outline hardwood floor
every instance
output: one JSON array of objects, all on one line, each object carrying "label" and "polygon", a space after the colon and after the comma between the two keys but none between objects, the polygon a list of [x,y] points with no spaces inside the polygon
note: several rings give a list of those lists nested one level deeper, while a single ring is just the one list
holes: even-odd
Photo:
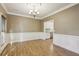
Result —
[{"label": "hardwood floor", "polygon": [[53,45],[52,40],[34,40],[30,41],[22,42],[13,43],[11,46],[9,43],[2,53],[1,56],[74,56],[79,54],[74,53],[62,48],[55,45]]}]

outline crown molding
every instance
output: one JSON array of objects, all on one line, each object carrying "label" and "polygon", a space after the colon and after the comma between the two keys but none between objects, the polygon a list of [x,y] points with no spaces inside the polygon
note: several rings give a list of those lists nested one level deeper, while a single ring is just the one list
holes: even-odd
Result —
[{"label": "crown molding", "polygon": [[70,4],[62,8],[61,8],[58,10],[45,16],[40,19],[43,19],[47,17],[51,16],[64,10],[69,8],[78,4],[79,3],[73,3],[71,4]]},{"label": "crown molding", "polygon": [[[1,5],[8,15],[9,14],[19,16],[31,18],[32,18],[34,17],[30,16],[20,14],[9,12],[3,3],[1,3]],[[37,17],[35,18],[41,20],[41,18],[39,17]]]},{"label": "crown molding", "polygon": [[[33,18],[35,17],[24,15],[15,13],[9,12],[7,12],[7,14],[19,16],[30,18],[34,19]],[[38,17],[35,18],[37,19],[42,20]]]},{"label": "crown molding", "polygon": [[1,3],[1,5],[6,12],[7,13],[8,12],[7,9],[3,3]]},{"label": "crown molding", "polygon": [[[37,17],[35,18],[41,20],[45,18],[53,15],[64,10],[69,8],[78,4],[79,3],[73,3],[68,5],[64,7],[63,7],[56,11],[47,15],[43,17]],[[13,15],[26,17],[30,18],[34,18],[33,17],[25,15],[15,13],[9,12],[8,11],[4,4],[2,2],[1,5],[3,7],[7,14],[9,14]]]}]

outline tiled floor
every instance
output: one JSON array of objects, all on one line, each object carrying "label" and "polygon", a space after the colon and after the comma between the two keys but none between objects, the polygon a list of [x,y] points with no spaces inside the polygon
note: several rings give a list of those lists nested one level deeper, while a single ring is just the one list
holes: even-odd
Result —
[{"label": "tiled floor", "polygon": [[53,42],[50,38],[49,40],[35,40],[23,42],[12,43],[14,44],[10,45],[9,43],[1,55],[4,56],[66,56],[69,55],[67,56],[71,55],[75,55],[73,56],[77,55],[78,55],[78,54],[71,52],[62,48],[55,45],[53,47]]}]

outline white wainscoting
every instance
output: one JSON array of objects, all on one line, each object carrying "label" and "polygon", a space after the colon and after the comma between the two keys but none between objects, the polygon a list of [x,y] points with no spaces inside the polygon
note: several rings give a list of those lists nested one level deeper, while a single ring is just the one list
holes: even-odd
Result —
[{"label": "white wainscoting", "polygon": [[0,33],[2,34],[2,38],[0,38],[0,39],[4,40],[0,42],[3,44],[0,44],[0,53],[1,53],[9,42],[7,41],[9,41],[7,33]]},{"label": "white wainscoting", "polygon": [[4,49],[7,45],[8,43],[7,42],[1,47],[0,48],[0,55]]},{"label": "white wainscoting", "polygon": [[49,33],[41,32],[27,32],[23,33],[4,33],[4,35],[3,39],[5,39],[6,40],[2,47],[0,45],[0,54],[9,42],[10,43],[12,44],[14,42],[19,42],[31,40],[36,40],[41,39],[46,40],[44,39],[50,38],[50,34]]},{"label": "white wainscoting", "polygon": [[50,33],[40,32],[26,32],[22,33],[9,33],[7,34],[11,37],[8,38],[12,41],[10,42],[19,42],[31,40],[41,39],[45,39],[44,40],[48,38],[50,38]]},{"label": "white wainscoting", "polygon": [[74,52],[79,54],[79,36],[67,35],[62,34],[58,34],[54,33],[53,36],[54,37],[53,42],[54,44],[64,48]]}]

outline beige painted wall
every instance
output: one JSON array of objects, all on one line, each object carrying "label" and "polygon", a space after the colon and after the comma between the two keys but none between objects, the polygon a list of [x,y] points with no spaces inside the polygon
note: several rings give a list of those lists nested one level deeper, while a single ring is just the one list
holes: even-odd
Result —
[{"label": "beige painted wall", "polygon": [[6,12],[1,5],[0,3],[0,15],[4,15],[6,18],[6,15],[7,17]]},{"label": "beige painted wall", "polygon": [[[0,3],[0,17],[3,16],[4,16],[6,21],[7,21],[7,14],[3,7],[2,7]],[[4,32],[6,32],[5,30]],[[7,28],[6,29],[7,31]]]},{"label": "beige painted wall", "polygon": [[11,15],[7,15],[8,19],[7,22],[8,22],[7,26],[8,24],[8,32],[41,32],[42,30],[41,23],[43,23],[39,20],[37,20],[29,18],[17,16]]},{"label": "beige painted wall", "polygon": [[46,21],[50,19],[53,19],[54,20],[54,24],[55,32],[60,34],[64,34],[75,35],[79,35],[79,4],[76,5],[72,7],[62,11],[56,14],[46,18],[44,18],[44,21]]},{"label": "beige painted wall", "polygon": [[54,14],[55,26],[55,32],[58,33],[66,34],[75,35],[79,35],[79,4],[77,5],[76,5],[70,8],[58,13],[55,15]]}]

